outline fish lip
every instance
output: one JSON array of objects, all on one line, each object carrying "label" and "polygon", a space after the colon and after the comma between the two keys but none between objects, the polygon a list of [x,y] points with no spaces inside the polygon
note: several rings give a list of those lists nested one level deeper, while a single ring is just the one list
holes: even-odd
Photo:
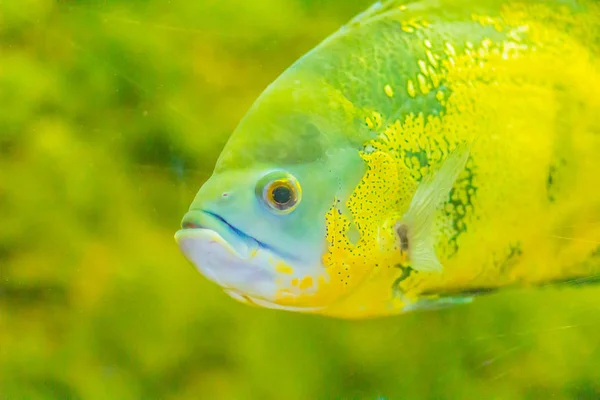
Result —
[{"label": "fish lip", "polygon": [[[274,277],[271,271],[260,266],[247,261],[252,257],[247,254],[244,248],[240,252],[240,246],[233,245],[214,229],[201,227],[201,224],[195,224],[193,228],[188,227],[178,230],[175,234],[175,239],[186,258],[207,278],[227,290],[237,289],[239,284],[233,283],[239,276],[255,284],[271,281]],[[203,259],[205,255],[210,257],[215,255],[236,260],[237,262],[223,264],[211,262],[205,263]],[[222,249],[215,252],[211,251],[212,246]],[[200,254],[196,251],[200,248]],[[255,294],[260,296],[260,292]]]},{"label": "fish lip", "polygon": [[[205,230],[212,231],[219,234],[227,243],[240,259],[248,258],[251,253],[257,248],[266,247],[265,244],[237,228],[218,214],[209,210],[199,209],[191,209],[184,217],[181,223],[181,229],[176,233],[176,237],[182,235],[186,232],[191,232],[199,230]],[[225,229],[237,240],[231,241],[226,240],[222,233],[217,233],[221,227]],[[246,249],[240,249],[239,243],[244,243]]]},{"label": "fish lip", "polygon": [[[198,213],[202,213],[207,215],[215,219],[223,224],[227,228],[245,241],[251,240],[257,243],[259,247],[270,248],[266,244],[257,239],[243,231],[237,228],[231,224],[224,218],[218,214],[214,212],[207,210],[190,210],[191,212]],[[181,230],[192,229],[207,229],[214,230],[213,228],[204,224],[198,223],[194,221],[188,221],[194,217],[188,213],[183,217],[183,221],[181,221]]]}]

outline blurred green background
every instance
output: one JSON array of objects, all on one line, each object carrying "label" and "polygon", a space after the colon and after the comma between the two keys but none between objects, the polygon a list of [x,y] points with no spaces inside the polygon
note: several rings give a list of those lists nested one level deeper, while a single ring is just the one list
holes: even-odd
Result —
[{"label": "blurred green background", "polygon": [[258,94],[288,65],[369,4],[370,0],[234,0],[106,1],[0,0],[0,399],[318,399],[322,398],[409,399],[600,399],[600,289],[594,288],[507,292],[452,309],[368,321],[352,322],[254,308],[236,303],[203,278],[179,253],[172,236],[199,186],[207,178],[226,139]]}]

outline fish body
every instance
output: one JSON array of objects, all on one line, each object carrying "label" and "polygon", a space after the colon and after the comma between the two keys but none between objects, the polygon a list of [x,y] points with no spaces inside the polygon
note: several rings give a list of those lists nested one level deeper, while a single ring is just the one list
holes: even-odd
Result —
[{"label": "fish body", "polygon": [[373,5],[294,63],[262,93],[234,131],[217,162],[213,175],[200,189],[175,236],[184,254],[206,276],[223,287],[233,298],[260,306],[346,318],[368,318],[471,301],[473,295],[512,286],[537,286],[559,282],[594,280],[600,273],[600,5],[594,1],[427,0],[411,2],[393,0]]}]

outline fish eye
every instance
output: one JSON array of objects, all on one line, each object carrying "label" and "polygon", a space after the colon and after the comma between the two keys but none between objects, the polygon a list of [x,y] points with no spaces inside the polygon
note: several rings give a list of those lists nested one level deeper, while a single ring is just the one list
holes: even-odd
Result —
[{"label": "fish eye", "polygon": [[301,200],[301,189],[297,180],[292,176],[286,173],[276,172],[263,177],[257,186],[257,194],[265,205],[270,209],[278,213],[286,214],[294,210]]}]

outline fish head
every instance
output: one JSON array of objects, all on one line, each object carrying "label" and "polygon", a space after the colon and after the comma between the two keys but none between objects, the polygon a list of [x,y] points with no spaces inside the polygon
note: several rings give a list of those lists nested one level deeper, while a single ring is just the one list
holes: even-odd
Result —
[{"label": "fish head", "polygon": [[360,179],[365,169],[356,149],[339,131],[344,128],[335,122],[343,118],[338,114],[324,118],[322,113],[312,112],[316,91],[295,89],[292,83],[283,90],[272,89],[258,101],[240,123],[223,149],[212,175],[200,188],[175,237],[182,252],[205,277],[221,286],[228,294],[238,300],[264,307],[300,311],[309,311],[321,308],[342,295],[325,285],[331,277],[323,260],[328,251],[326,216],[340,199],[347,198],[350,190]]},{"label": "fish head", "polygon": [[309,175],[307,169],[260,168],[255,170],[229,171],[215,174],[203,185],[182,221],[182,229],[176,233],[176,239],[184,255],[210,280],[220,285],[234,298],[258,304],[276,303],[278,297],[289,286],[310,276],[317,276],[322,270],[323,235],[318,219],[322,206],[322,191],[310,193],[312,189],[323,184],[322,177]]}]

